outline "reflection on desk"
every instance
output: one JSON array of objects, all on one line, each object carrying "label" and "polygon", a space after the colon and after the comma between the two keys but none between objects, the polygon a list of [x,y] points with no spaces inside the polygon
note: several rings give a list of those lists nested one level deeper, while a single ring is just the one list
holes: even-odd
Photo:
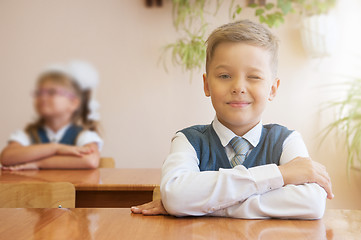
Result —
[{"label": "reflection on desk", "polygon": [[0,235],[2,239],[130,239],[228,239],[312,239],[359,239],[361,232],[361,211],[355,210],[327,210],[323,219],[314,221],[298,220],[248,220],[212,217],[195,217],[177,218],[169,216],[144,216],[131,214],[129,209],[94,209],[0,209]]},{"label": "reflection on desk", "polygon": [[69,182],[75,185],[76,193],[76,207],[128,207],[148,202],[152,200],[153,189],[157,186],[159,186],[161,173],[161,169],[130,169],[100,168],[102,169],[84,170],[49,170],[9,171],[0,171],[0,182]]}]

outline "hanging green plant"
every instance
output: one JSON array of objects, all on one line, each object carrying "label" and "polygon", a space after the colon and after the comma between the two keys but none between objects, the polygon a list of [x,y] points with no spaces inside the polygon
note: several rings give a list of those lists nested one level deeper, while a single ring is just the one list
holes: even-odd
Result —
[{"label": "hanging green plant", "polygon": [[[276,5],[273,3],[262,4],[253,3],[248,5],[247,7],[252,8],[254,9],[254,13],[258,18],[260,23],[264,23],[268,25],[270,27],[278,27],[282,24],[284,23],[284,16],[289,13],[292,9],[292,5],[289,4],[289,2],[285,3],[282,2]],[[242,7],[238,4],[233,8],[232,4],[230,8],[235,10],[233,10],[232,19],[234,20],[240,15],[242,11]]]},{"label": "hanging green plant", "polygon": [[[336,0],[294,0],[260,1],[238,1],[237,5],[235,0],[230,1],[218,0],[214,1],[208,0],[172,0],[173,24],[180,36],[175,42],[167,45],[164,49],[162,56],[166,69],[166,53],[170,51],[173,64],[182,66],[184,70],[190,70],[199,69],[204,65],[206,53],[205,38],[205,33],[208,32],[208,24],[206,17],[216,16],[219,9],[223,4],[229,4],[229,11],[230,19],[234,21],[241,18],[243,8],[250,8],[254,10],[254,14],[258,19],[260,23],[266,24],[270,27],[278,27],[285,22],[285,16],[291,13],[298,13],[302,15],[309,15],[325,13],[335,6]],[[215,6],[215,11],[208,10]]]},{"label": "hanging green plant", "polygon": [[[164,54],[171,50],[172,61],[173,65],[180,65],[186,70],[200,69],[202,67],[206,57],[206,52],[204,40],[204,30],[201,30],[202,34],[196,34],[188,33],[185,38],[179,39],[174,43],[167,45],[164,49]],[[165,61],[164,63],[165,70],[167,69]],[[165,58],[162,59],[165,60]]]},{"label": "hanging green plant", "polygon": [[[180,65],[184,70],[191,71],[195,69],[200,69],[204,64],[206,55],[205,40],[205,33],[207,29],[207,23],[205,22],[204,15],[208,14],[204,9],[213,1],[207,0],[172,0],[173,24],[180,36],[175,42],[165,46],[162,56],[165,69],[167,70],[167,63],[166,54],[170,52],[173,65]],[[217,0],[216,5],[218,6],[221,4],[222,0]]]},{"label": "hanging green plant", "polygon": [[[276,4],[271,2],[262,4],[263,3],[252,3],[246,6],[254,9],[254,13],[258,18],[259,22],[267,24],[270,28],[274,27],[278,27],[285,22],[285,16],[291,13],[299,13],[300,15],[307,16],[318,15],[327,13],[331,9],[335,6],[337,0],[277,0]],[[231,9],[233,9],[232,19],[234,20],[242,13],[242,8],[238,3],[234,8],[232,4],[236,1],[233,0],[231,4]]]}]

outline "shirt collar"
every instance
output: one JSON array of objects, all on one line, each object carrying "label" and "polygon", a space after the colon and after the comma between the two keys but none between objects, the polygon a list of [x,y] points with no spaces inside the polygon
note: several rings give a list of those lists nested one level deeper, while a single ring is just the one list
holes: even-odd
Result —
[{"label": "shirt collar", "polygon": [[66,131],[70,126],[72,124],[69,124],[60,129],[56,132],[55,132],[47,126],[44,126],[45,131],[47,136],[51,143],[52,142],[60,142],[60,141],[64,135]]},{"label": "shirt collar", "polygon": [[[219,121],[217,117],[216,116],[212,124],[212,125],[222,144],[224,148],[225,147],[227,146],[231,139],[237,135],[230,130],[221,123]],[[253,147],[256,147],[259,143],[262,132],[262,121],[260,121],[256,126],[251,129],[245,134],[242,137],[246,139]]]}]

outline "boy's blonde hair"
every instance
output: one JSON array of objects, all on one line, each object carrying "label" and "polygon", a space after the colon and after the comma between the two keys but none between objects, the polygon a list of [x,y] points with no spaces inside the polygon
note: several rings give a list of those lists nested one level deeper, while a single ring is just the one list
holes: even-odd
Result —
[{"label": "boy's blonde hair", "polygon": [[249,44],[254,46],[261,47],[269,51],[271,55],[271,68],[274,78],[277,74],[278,56],[277,57],[278,49],[278,38],[269,30],[265,27],[260,24],[253,22],[249,20],[242,20],[235,22],[226,24],[218,28],[211,33],[206,42],[207,43],[206,68],[206,72],[208,73],[209,66],[213,56],[215,50],[218,44],[225,42],[236,42]]}]

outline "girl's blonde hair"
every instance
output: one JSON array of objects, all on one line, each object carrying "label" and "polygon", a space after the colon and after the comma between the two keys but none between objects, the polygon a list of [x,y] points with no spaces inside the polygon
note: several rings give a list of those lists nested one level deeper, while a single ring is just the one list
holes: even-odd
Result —
[{"label": "girl's blonde hair", "polygon": [[[79,126],[83,127],[84,130],[90,130],[95,131],[99,133],[99,124],[98,122],[88,118],[89,113],[90,111],[89,106],[89,102],[91,98],[91,89],[85,90],[81,90],[79,84],[64,73],[53,71],[54,72],[49,72],[42,74],[39,78],[37,82],[37,87],[41,86],[44,83],[49,81],[63,86],[72,90],[75,94],[80,100],[80,105],[78,109],[73,113],[72,119],[72,123]],[[36,132],[37,132],[38,128],[42,127],[44,123],[44,118],[40,117],[34,122],[29,124],[25,129],[27,133],[33,136],[37,136]]]},{"label": "girl's blonde hair", "polygon": [[253,22],[249,20],[242,20],[235,22],[226,24],[218,28],[211,33],[206,42],[207,43],[206,60],[206,72],[208,72],[210,63],[211,63],[214,52],[218,44],[225,42],[233,42],[244,43],[256,46],[261,47],[269,51],[271,55],[271,69],[275,78],[277,74],[278,56],[277,57],[278,49],[278,38],[269,30],[265,27],[260,24]]}]

